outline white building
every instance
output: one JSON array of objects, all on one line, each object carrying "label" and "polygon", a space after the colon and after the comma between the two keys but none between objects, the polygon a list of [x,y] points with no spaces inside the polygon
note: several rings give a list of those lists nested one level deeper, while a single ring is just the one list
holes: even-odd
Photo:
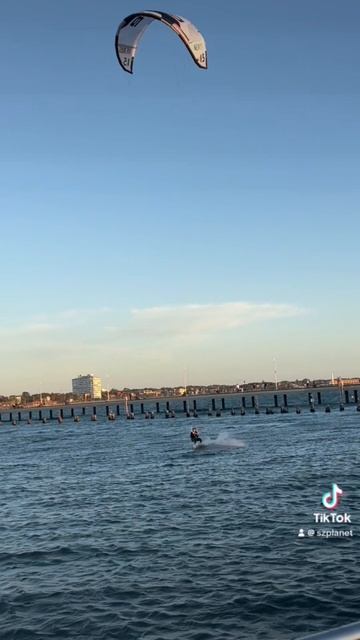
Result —
[{"label": "white building", "polygon": [[84,397],[88,396],[92,399],[101,399],[102,395],[102,386],[101,379],[91,374],[86,375],[80,375],[76,378],[72,379],[72,392],[77,395]]}]

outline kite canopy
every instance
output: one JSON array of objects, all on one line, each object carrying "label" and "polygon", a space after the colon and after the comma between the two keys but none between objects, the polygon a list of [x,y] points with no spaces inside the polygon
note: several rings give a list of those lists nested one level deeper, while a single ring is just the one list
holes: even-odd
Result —
[{"label": "kite canopy", "polygon": [[133,66],[140,40],[148,26],[155,20],[157,20],[171,28],[181,39],[187,48],[196,64],[203,69],[207,69],[207,53],[205,40],[199,31],[187,19],[162,12],[154,11],[145,11],[129,15],[122,21],[117,31],[115,41],[116,54],[119,62],[122,68],[129,73],[133,73]]}]

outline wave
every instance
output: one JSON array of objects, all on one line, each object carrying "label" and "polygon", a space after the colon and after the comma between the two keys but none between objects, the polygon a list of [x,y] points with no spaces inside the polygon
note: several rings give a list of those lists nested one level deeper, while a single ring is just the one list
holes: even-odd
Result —
[{"label": "wave", "polygon": [[202,437],[202,443],[197,443],[194,447],[194,451],[213,451],[231,449],[237,449],[246,447],[244,441],[230,436],[225,432],[221,432],[216,439],[212,439],[207,437]]}]

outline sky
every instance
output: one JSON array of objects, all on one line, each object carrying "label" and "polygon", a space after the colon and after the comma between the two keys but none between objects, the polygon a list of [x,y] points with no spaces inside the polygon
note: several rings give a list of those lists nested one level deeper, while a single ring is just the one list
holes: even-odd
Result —
[{"label": "sky", "polygon": [[119,68],[113,41],[119,23],[128,14],[148,7],[131,0],[99,2],[94,0],[4,0],[0,25],[1,92],[0,183],[1,241],[0,394],[71,390],[71,378],[89,372],[101,377],[105,388],[224,383],[274,379],[275,363],[279,379],[360,376],[359,299],[360,92],[359,88],[360,4],[357,0],[220,0],[165,0],[159,9],[187,17],[205,35],[208,51],[208,71],[199,70],[178,37],[164,25],[152,24],[141,41],[132,77]]}]

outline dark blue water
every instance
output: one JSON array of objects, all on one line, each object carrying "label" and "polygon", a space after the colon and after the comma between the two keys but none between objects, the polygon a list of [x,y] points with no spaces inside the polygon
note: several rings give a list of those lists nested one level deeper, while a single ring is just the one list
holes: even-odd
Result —
[{"label": "dark blue water", "polygon": [[[195,421],[184,418],[127,421],[123,419],[56,423],[0,427],[0,523],[1,639],[57,638],[138,640],[293,639],[305,634],[360,619],[359,537],[360,457],[360,414],[350,407],[344,412],[211,418],[204,416]],[[335,482],[345,491],[338,511],[351,513],[353,538],[298,538],[299,528],[322,528],[314,524],[313,511],[320,511],[321,496]],[[193,452],[188,433],[194,421],[205,437],[230,436],[246,443],[244,448],[211,447]]]}]

